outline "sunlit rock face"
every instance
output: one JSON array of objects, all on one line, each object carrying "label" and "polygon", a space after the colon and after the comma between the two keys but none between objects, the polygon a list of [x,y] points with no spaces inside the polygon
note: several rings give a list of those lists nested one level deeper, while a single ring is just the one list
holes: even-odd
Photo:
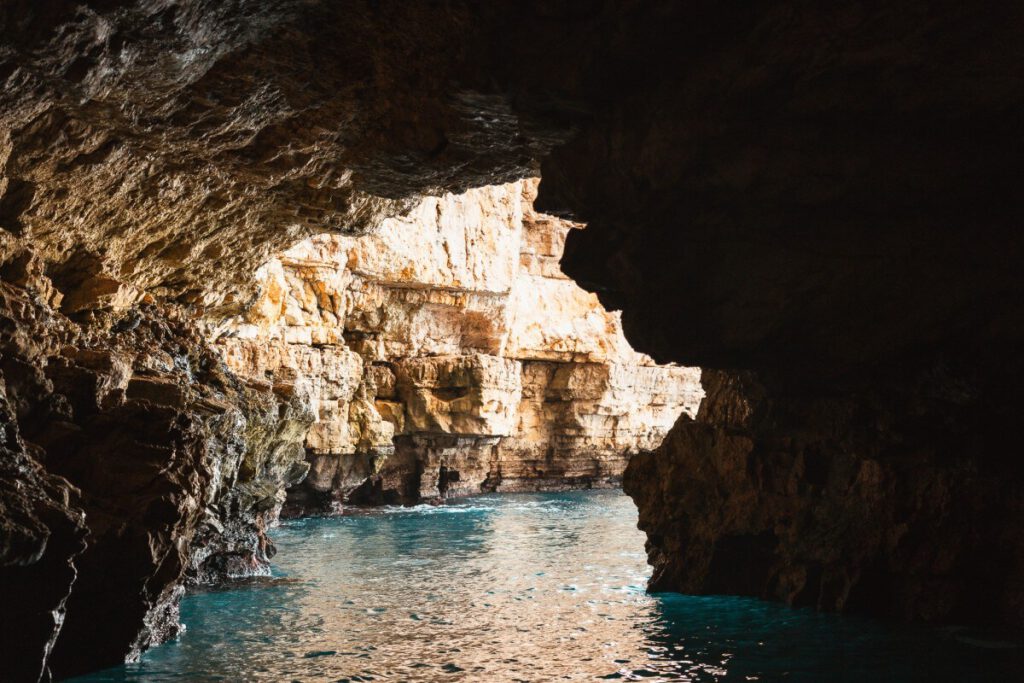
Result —
[{"label": "sunlit rock face", "polygon": [[533,211],[536,180],[425,199],[405,218],[388,220],[372,234],[358,238],[326,234],[298,244],[259,270],[260,294],[247,313],[213,329],[228,365],[242,376],[262,379],[283,377],[307,387],[319,417],[305,438],[311,465],[310,476],[292,498],[298,509],[339,500],[354,502],[412,501],[485,491],[608,485],[617,482],[631,454],[657,445],[682,411],[694,416],[702,394],[697,369],[658,365],[629,348],[617,317],[560,272],[558,262],[567,233],[582,226]]}]

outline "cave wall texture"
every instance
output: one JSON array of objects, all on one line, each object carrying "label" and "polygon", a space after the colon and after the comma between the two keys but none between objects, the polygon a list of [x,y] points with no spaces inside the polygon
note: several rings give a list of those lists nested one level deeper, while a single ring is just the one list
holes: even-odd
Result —
[{"label": "cave wall texture", "polygon": [[235,378],[201,335],[196,320],[239,315],[254,298],[253,272],[273,254],[318,231],[356,234],[413,208],[423,195],[504,183],[541,173],[538,209],[588,223],[569,235],[563,269],[622,318],[627,339],[654,359],[704,367],[708,398],[694,421],[683,416],[656,454],[633,459],[624,484],[639,506],[658,588],[759,595],[832,609],[1024,624],[1023,473],[1017,437],[1024,328],[1021,211],[1024,8],[1007,2],[977,7],[958,2],[740,4],[628,0],[510,3],[277,0],[10,0],[0,5],[0,300],[3,403],[0,413],[0,598],[6,610],[1,641],[15,681],[60,676],[114,663],[173,632],[175,596],[187,576],[258,571],[270,550],[263,532],[285,485],[304,476],[300,437],[311,420],[286,382],[271,387]]}]

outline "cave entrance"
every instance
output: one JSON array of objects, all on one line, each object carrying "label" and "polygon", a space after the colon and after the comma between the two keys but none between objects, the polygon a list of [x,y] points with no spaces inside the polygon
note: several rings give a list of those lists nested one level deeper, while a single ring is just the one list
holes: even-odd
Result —
[{"label": "cave entrance", "polygon": [[425,199],[405,216],[389,219],[365,236],[323,234],[302,241],[264,265],[256,275],[259,293],[247,314],[222,326],[216,344],[235,373],[287,383],[308,400],[315,418],[305,440],[311,472],[290,499],[301,506],[386,500],[414,503],[488,491],[544,490],[617,486],[632,454],[656,448],[682,411],[694,415],[703,394],[698,369],[659,364],[632,349],[623,334],[620,317],[562,273],[559,263],[568,233],[585,226],[533,210],[537,178]]},{"label": "cave entrance", "polygon": [[452,483],[456,483],[460,481],[460,474],[457,470],[446,468],[448,467],[441,465],[439,473],[437,487],[439,492],[442,497],[446,495]]}]

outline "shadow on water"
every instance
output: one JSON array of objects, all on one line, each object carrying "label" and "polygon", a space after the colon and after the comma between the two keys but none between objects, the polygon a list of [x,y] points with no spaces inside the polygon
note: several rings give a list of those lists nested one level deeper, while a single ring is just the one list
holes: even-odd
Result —
[{"label": "shadow on water", "polygon": [[1016,681],[1024,670],[1024,655],[1020,643],[970,632],[960,627],[934,628],[881,621],[867,618],[819,613],[807,608],[795,609],[750,598],[727,596],[686,596],[675,594],[660,594],[656,596],[658,617],[642,627],[654,660],[680,669],[678,662],[691,661],[687,672],[696,680],[877,681]]},{"label": "shadow on water", "polygon": [[616,490],[571,493],[483,496],[440,507],[394,508],[375,513],[291,521],[274,532],[279,548],[274,579],[188,595],[182,605],[182,620],[189,628],[179,640],[149,651],[139,662],[78,679],[82,681],[356,681],[377,680],[422,681],[675,680],[704,681],[1016,681],[1024,669],[1022,650],[1016,643],[953,629],[918,627],[825,614],[742,598],[647,595],[643,588],[649,575],[633,502]]}]

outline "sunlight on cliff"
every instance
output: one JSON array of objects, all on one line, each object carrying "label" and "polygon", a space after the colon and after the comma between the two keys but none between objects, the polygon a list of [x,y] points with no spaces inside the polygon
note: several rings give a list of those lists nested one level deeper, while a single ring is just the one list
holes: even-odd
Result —
[{"label": "sunlight on cliff", "polygon": [[694,416],[703,394],[699,369],[658,364],[632,349],[624,337],[619,314],[604,311],[597,299],[562,273],[559,264],[567,232],[584,226],[533,211],[537,179],[423,199],[407,216],[386,221],[362,238],[327,233],[302,241],[258,269],[258,298],[244,314],[220,324],[213,337],[232,370],[258,381],[286,382],[310,401],[317,417],[306,438],[311,474],[291,499],[299,509],[337,502],[405,502],[482,492],[617,485],[632,453],[656,448],[681,412]]}]

